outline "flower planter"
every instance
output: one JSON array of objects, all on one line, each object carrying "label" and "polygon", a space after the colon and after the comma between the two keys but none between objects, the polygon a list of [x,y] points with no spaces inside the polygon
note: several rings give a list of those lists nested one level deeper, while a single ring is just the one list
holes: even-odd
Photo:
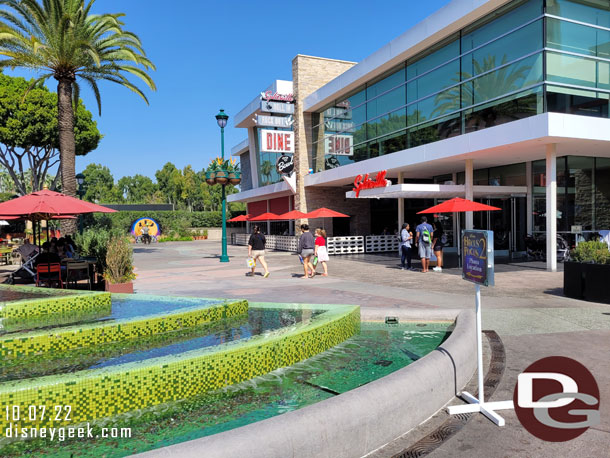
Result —
[{"label": "flower planter", "polygon": [[232,185],[236,185],[240,184],[241,180],[241,173],[237,171],[233,171],[235,172],[230,172],[228,175],[229,181]]},{"label": "flower planter", "polygon": [[215,178],[216,172],[214,171],[207,171],[205,175],[206,177],[206,183],[209,185],[214,185],[215,183]]},{"label": "flower planter", "polygon": [[564,295],[568,297],[590,301],[608,303],[610,304],[610,291],[607,287],[607,283],[610,278],[610,265],[606,264],[599,264],[572,262],[566,262],[564,265]]},{"label": "flower planter", "polygon": [[226,171],[217,171],[215,177],[216,183],[220,184],[222,185],[227,183],[229,179],[228,180],[228,175]]},{"label": "flower planter", "polygon": [[117,284],[106,281],[105,284],[105,291],[112,293],[122,293],[131,294],[134,292],[133,287],[133,282],[123,283],[117,283]]}]

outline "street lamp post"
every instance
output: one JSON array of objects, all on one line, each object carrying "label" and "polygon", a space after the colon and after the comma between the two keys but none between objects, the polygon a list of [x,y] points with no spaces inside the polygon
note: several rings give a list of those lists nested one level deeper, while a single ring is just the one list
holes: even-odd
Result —
[{"label": "street lamp post", "polygon": [[[220,262],[229,262],[229,258],[227,252],[226,220],[226,201],[225,184],[222,184],[222,253],[220,258]],[[220,111],[215,117],[219,126],[221,130],[221,157],[224,163],[224,129],[226,126],[229,117],[222,108]]]},{"label": "street lamp post", "polygon": [[[78,185],[77,194],[81,200],[83,199],[84,195],[84,187],[83,187],[85,176],[81,173],[80,173],[75,176]],[[82,234],[83,232],[83,216],[79,214],[79,233]]]}]

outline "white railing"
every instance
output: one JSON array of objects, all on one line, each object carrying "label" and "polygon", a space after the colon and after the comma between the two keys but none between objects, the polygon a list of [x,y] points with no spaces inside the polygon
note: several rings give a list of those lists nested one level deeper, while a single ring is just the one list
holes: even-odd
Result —
[{"label": "white railing", "polygon": [[365,237],[365,247],[367,253],[380,252],[388,252],[393,251],[398,252],[400,241],[396,235],[372,235]]},{"label": "white railing", "polygon": [[[269,250],[288,251],[296,252],[298,247],[298,237],[292,236],[266,235],[266,244],[265,248]],[[231,239],[231,243],[235,245],[247,245],[251,234],[238,233],[240,234],[232,234]]]},{"label": "white railing", "polygon": [[343,237],[329,237],[327,240],[328,255],[348,254],[363,253],[365,252],[364,236],[345,236]]}]

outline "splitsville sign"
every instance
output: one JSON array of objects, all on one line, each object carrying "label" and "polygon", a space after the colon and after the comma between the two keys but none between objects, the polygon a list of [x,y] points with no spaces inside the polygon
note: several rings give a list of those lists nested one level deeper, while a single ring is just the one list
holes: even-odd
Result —
[{"label": "splitsville sign", "polygon": [[262,100],[272,101],[287,102],[294,102],[294,98],[293,94],[282,94],[269,90],[260,93]]},{"label": "splitsville sign", "polygon": [[359,175],[355,178],[353,191],[355,192],[355,197],[358,198],[361,190],[368,189],[379,188],[386,187],[391,185],[391,181],[386,179],[387,172],[388,171],[384,170],[377,173],[375,180],[370,179],[369,174]]},{"label": "splitsville sign", "polygon": [[271,130],[265,129],[260,129],[260,152],[287,153],[294,153],[294,132],[290,131]]}]

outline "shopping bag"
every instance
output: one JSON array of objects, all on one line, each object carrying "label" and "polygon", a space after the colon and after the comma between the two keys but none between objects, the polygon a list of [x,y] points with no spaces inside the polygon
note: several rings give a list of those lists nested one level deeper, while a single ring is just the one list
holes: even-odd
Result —
[{"label": "shopping bag", "polygon": [[314,267],[316,267],[318,262],[318,258],[316,255],[313,259],[312,263]]},{"label": "shopping bag", "polygon": [[248,257],[247,260],[247,266],[250,268],[252,268],[256,266],[256,262],[252,257]]}]

